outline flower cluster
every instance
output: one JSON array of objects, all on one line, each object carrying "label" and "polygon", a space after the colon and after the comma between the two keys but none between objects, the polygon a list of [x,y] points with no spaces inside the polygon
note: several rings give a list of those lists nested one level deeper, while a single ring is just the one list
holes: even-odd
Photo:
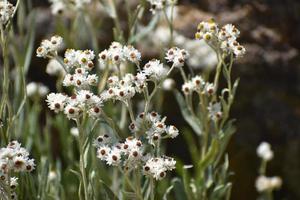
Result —
[{"label": "flower cluster", "polygon": [[122,101],[127,104],[127,101],[133,97],[137,93],[141,93],[147,85],[147,81],[152,81],[156,83],[164,79],[167,75],[169,70],[158,60],[154,59],[144,65],[143,69],[135,75],[128,73],[121,78],[117,76],[113,76],[109,77],[107,82],[108,88],[101,94],[101,98],[106,101],[109,100],[118,100]]},{"label": "flower cluster", "polygon": [[51,58],[56,56],[57,55],[57,51],[62,47],[63,41],[62,37],[58,36],[52,36],[49,41],[46,39],[42,41],[40,46],[37,48],[36,52],[38,57],[42,57],[46,58],[47,57]]},{"label": "flower cluster", "polygon": [[15,11],[15,7],[9,2],[7,1],[0,1],[0,22],[1,26],[2,26],[6,25],[8,21],[12,18]]},{"label": "flower cluster", "polygon": [[51,4],[51,6],[52,14],[57,15],[57,14],[61,14],[66,11],[69,10],[73,10],[77,11],[85,7],[90,4],[92,0],[50,0]]},{"label": "flower cluster", "polygon": [[158,11],[160,11],[166,8],[166,6],[174,5],[176,4],[176,0],[147,0],[151,5],[150,12],[151,10],[152,14],[154,14]]},{"label": "flower cluster", "polygon": [[[16,199],[17,197],[15,192],[14,192],[17,186],[18,186],[18,181],[17,183],[18,178],[14,177],[11,177],[12,173],[25,172],[30,172],[34,170],[35,166],[34,160],[29,158],[29,154],[27,150],[26,149],[21,147],[21,144],[16,141],[12,141],[6,146],[8,147],[2,148],[0,150],[0,183],[1,181],[0,188],[0,193],[1,197],[9,199]],[[11,191],[7,193],[3,187],[9,188]],[[10,197],[6,197],[6,195],[10,195]]]},{"label": "flower cluster", "polygon": [[166,54],[166,59],[168,62],[172,62],[174,67],[182,67],[184,64],[189,55],[187,51],[183,49],[179,49],[178,47],[174,47],[170,49],[169,49]]},{"label": "flower cluster", "polygon": [[70,97],[66,95],[59,93],[50,93],[47,97],[47,98],[46,102],[48,103],[48,107],[56,113],[62,112],[62,111],[66,114],[67,118],[76,120],[77,119],[82,116],[83,113],[87,113],[90,117],[97,118],[100,116],[101,112],[102,103],[102,99],[88,90],[80,90]]},{"label": "flower cluster", "polygon": [[143,113],[139,114],[135,121],[130,124],[129,128],[133,134],[137,135],[141,135],[145,133],[147,140],[148,138],[148,143],[155,146],[155,145],[159,143],[160,139],[165,138],[173,138],[178,137],[179,133],[178,129],[174,126],[173,125],[167,126],[165,123],[166,117],[162,118],[159,114],[155,112],[150,112],[152,113],[147,113],[146,115]]},{"label": "flower cluster", "polygon": [[109,100],[117,100],[122,101],[125,103],[134,96],[136,92],[140,92],[145,87],[146,83],[146,78],[147,77],[138,75],[135,78],[132,74],[128,73],[121,79],[118,78],[120,77],[114,76],[109,77],[107,82],[108,84],[108,89],[101,94],[102,99],[106,101]]},{"label": "flower cluster", "polygon": [[95,142],[95,146],[97,147],[97,156],[100,160],[104,161],[109,165],[116,166],[120,165],[125,167],[124,168],[127,170],[132,169],[137,167],[142,163],[143,153],[143,145],[141,141],[135,138],[129,137],[122,143],[111,144],[110,138],[108,135],[104,135],[98,137]]},{"label": "flower cluster", "polygon": [[273,151],[271,150],[271,146],[270,144],[266,142],[262,142],[258,147],[257,150],[257,154],[262,160],[263,161],[261,165],[260,176],[256,179],[255,186],[258,192],[271,192],[275,189],[279,189],[281,187],[282,183],[282,181],[280,177],[276,176],[272,177],[268,177],[265,175],[266,173],[267,162],[273,159],[274,155]]},{"label": "flower cluster", "polygon": [[275,189],[279,189],[281,187],[282,183],[282,182],[281,178],[276,176],[272,177],[267,177],[262,175],[262,176],[257,177],[255,185],[258,192],[273,191]]},{"label": "flower cluster", "polygon": [[112,63],[112,64],[116,65],[120,65],[122,61],[123,62],[128,61],[134,63],[138,65],[141,58],[141,54],[138,50],[131,46],[124,46],[117,42],[112,42],[112,43],[109,48],[110,49],[106,49],[99,53],[99,59],[100,67],[103,68],[108,64]]},{"label": "flower cluster", "polygon": [[230,24],[228,24],[224,26],[220,29],[216,23],[212,20],[208,22],[202,22],[198,25],[197,32],[195,35],[196,39],[203,39],[214,48],[218,50],[220,49],[223,53],[229,54],[233,54],[237,57],[242,57],[245,53],[245,48],[237,42],[237,41],[238,36],[239,38],[240,32],[234,25]]},{"label": "flower cluster", "polygon": [[274,154],[272,150],[271,151],[271,146],[270,144],[266,142],[262,142],[258,147],[257,149],[257,153],[258,157],[259,157],[265,161],[269,161],[273,159],[272,158],[274,157]]},{"label": "flower cluster", "polygon": [[[75,90],[74,94],[70,97],[64,94],[60,93],[50,93],[47,98],[48,107],[56,113],[63,111],[69,119],[73,119],[75,120],[82,116],[83,113],[87,113],[90,117],[97,118],[99,117],[101,113],[102,99],[98,96],[93,94],[88,87],[97,85],[98,77],[94,74],[89,74],[89,71],[93,69],[94,65],[92,60],[93,60],[95,56],[93,51],[89,50],[82,51],[80,50],[68,49],[65,53],[64,63],[64,67],[68,72],[65,76],[63,82],[63,86],[74,86]],[[56,51],[56,48],[52,48],[42,57],[46,57],[50,53],[51,54]],[[58,43],[62,43],[62,39],[58,36],[51,37],[51,41],[55,38],[60,38]],[[42,47],[37,48],[37,52],[40,52],[39,49],[44,47],[44,46],[42,41]],[[47,42],[43,41],[46,43],[51,42],[49,41]]]},{"label": "flower cluster", "polygon": [[199,94],[205,94],[209,96],[213,95],[215,92],[215,88],[213,83],[205,82],[203,78],[201,76],[197,75],[187,82],[185,82],[182,86],[182,90],[185,95],[189,95],[195,92]]},{"label": "flower cluster", "polygon": [[156,179],[156,180],[160,180],[166,176],[166,172],[174,169],[176,162],[173,158],[164,156],[160,157],[153,157],[148,153],[145,152],[145,144],[141,143],[143,142],[133,137],[128,137],[123,143],[118,143],[112,144],[110,136],[106,135],[106,134],[97,138],[94,143],[97,149],[97,156],[100,160],[105,161],[107,165],[114,166],[121,166],[124,170],[129,171],[133,169],[142,169],[145,175],[150,176]]},{"label": "flower cluster", "polygon": [[29,154],[26,149],[21,147],[21,144],[16,141],[13,141],[8,144],[6,148],[1,148],[0,151],[0,171],[5,175],[6,173],[6,175],[11,172],[30,172],[34,169],[35,165],[33,159],[29,159]]},{"label": "flower cluster", "polygon": [[146,163],[143,167],[144,174],[148,175],[153,177],[154,179],[159,180],[163,179],[166,175],[167,170],[168,171],[173,171],[171,170],[175,169],[176,162],[173,158],[165,156],[161,157],[157,157],[148,159]]},{"label": "flower cluster", "polygon": [[69,86],[73,86],[79,89],[86,89],[90,87],[88,86],[94,86],[98,83],[98,79],[97,75],[93,74],[89,74],[89,71],[93,69],[94,67],[93,60],[95,56],[93,51],[89,50],[81,51],[82,50],[67,49],[65,53],[64,63],[70,73],[65,75],[65,77],[63,81],[63,85],[68,87]]},{"label": "flower cluster", "polygon": [[207,107],[209,114],[208,112],[210,119],[212,119],[214,121],[215,121],[219,120],[222,116],[222,112],[221,109],[222,111],[221,103],[219,102],[215,103],[210,103],[208,107],[208,109]]}]

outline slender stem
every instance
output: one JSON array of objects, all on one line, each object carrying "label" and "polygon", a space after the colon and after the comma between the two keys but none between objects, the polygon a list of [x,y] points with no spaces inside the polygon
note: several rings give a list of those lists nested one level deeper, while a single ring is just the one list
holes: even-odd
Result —
[{"label": "slender stem", "polygon": [[132,122],[135,122],[133,111],[132,104],[130,100],[128,100],[128,109],[130,116]]},{"label": "slender stem", "polygon": [[184,67],[180,67],[180,71],[183,79],[185,83],[186,82],[188,81],[188,80],[183,68]]},{"label": "slender stem", "polygon": [[200,100],[201,110],[201,116],[202,116],[201,120],[203,121],[203,136],[202,147],[201,154],[203,158],[205,156],[208,143],[209,127],[209,121],[207,119],[207,107],[204,94],[200,94],[199,96]]},{"label": "slender stem", "polygon": [[174,8],[174,4],[172,4],[171,7],[171,13],[170,20],[166,11],[166,9],[163,10],[163,12],[165,16],[165,18],[168,24],[170,31],[170,46],[174,46],[173,45],[174,40],[173,37],[174,33],[173,35],[174,30],[173,23],[173,16]]},{"label": "slender stem", "polygon": [[68,73],[68,72],[67,68],[62,60],[56,55],[54,57],[56,61],[58,61],[61,65],[66,73]]},{"label": "slender stem", "polygon": [[145,105],[144,113],[146,114],[148,112],[150,103],[156,92],[158,88],[158,87],[160,84],[158,86],[156,82],[154,82],[154,88],[150,95],[148,95],[148,89],[146,89],[146,93],[147,91],[146,95],[147,97]]},{"label": "slender stem", "polygon": [[84,146],[85,141],[84,128],[84,118],[83,121],[76,120],[78,131],[79,129],[79,141],[80,159],[80,170],[82,178],[83,184],[84,194],[85,200],[89,200],[88,189],[88,184],[87,177],[84,160],[84,155],[85,151]]},{"label": "slender stem", "polygon": [[121,25],[119,17],[117,11],[116,7],[116,3],[115,0],[110,0],[111,7],[113,11],[114,15],[115,16],[112,16],[115,26],[116,30],[115,28],[116,31],[115,36],[114,34],[116,40],[119,41],[124,42],[124,38],[122,28],[121,30]]},{"label": "slender stem", "polygon": [[136,168],[135,174],[136,178],[135,176],[136,180],[136,193],[137,197],[141,199],[142,200],[143,200],[141,189],[141,184],[140,179],[141,179],[140,175],[140,171],[137,169]]},{"label": "slender stem", "polygon": [[10,134],[8,134],[10,129],[11,123],[11,110],[12,110],[10,101],[9,100],[9,81],[10,83],[9,74],[9,66],[8,47],[8,43],[7,39],[6,30],[5,31],[1,25],[1,43],[3,62],[3,82],[2,93],[2,97],[0,105],[0,116],[4,118],[5,117],[5,109],[6,107],[8,112],[8,116],[7,125],[6,134],[4,134],[4,139],[6,143],[8,143]]},{"label": "slender stem", "polygon": [[[220,74],[222,67],[223,57],[218,53],[217,52],[218,58],[218,64],[216,68],[216,72],[214,80],[214,84],[215,90],[216,91],[215,94],[217,94],[218,86],[219,82]],[[213,100],[216,100],[216,95],[215,95]]]},{"label": "slender stem", "polygon": [[151,192],[150,197],[151,195],[151,200],[155,200],[155,182],[152,176],[150,179]]}]

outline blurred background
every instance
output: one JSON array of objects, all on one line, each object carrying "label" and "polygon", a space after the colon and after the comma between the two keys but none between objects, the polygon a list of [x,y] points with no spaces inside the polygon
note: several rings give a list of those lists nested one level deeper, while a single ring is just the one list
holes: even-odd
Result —
[{"label": "blurred background", "polygon": [[[237,131],[228,147],[231,169],[235,173],[232,177],[233,185],[232,199],[254,200],[257,196],[254,185],[260,160],[256,157],[256,147],[264,140],[271,144],[275,154],[274,160],[268,166],[268,176],[279,175],[283,180],[283,188],[275,193],[275,199],[287,199],[291,200],[300,199],[300,78],[300,59],[299,55],[300,41],[300,0],[180,0],[175,21],[175,31],[179,34],[191,39],[193,38],[198,22],[214,17],[219,24],[231,23],[236,25],[241,32],[240,43],[244,45],[247,51],[246,56],[234,64],[234,78],[240,77],[240,84],[232,112],[232,117],[236,118]],[[33,5],[38,10],[37,25],[36,47],[42,38],[55,33],[53,22],[55,17],[51,15],[50,4],[45,0],[34,0]],[[55,85],[55,79],[45,73],[46,60],[34,58],[29,72],[28,81],[43,82],[54,91]],[[180,116],[179,108],[171,93],[167,93],[163,106],[163,114],[169,116],[169,120],[180,125],[179,129],[183,129],[186,124]],[[175,155],[189,164],[188,152],[184,147],[184,139],[180,137],[168,144],[168,154]],[[107,48],[112,40],[112,26],[111,19],[102,19],[104,24],[99,41],[100,50]],[[141,44],[141,48],[146,59],[155,56],[155,52],[147,51]],[[175,77],[178,87],[183,83]]]}]

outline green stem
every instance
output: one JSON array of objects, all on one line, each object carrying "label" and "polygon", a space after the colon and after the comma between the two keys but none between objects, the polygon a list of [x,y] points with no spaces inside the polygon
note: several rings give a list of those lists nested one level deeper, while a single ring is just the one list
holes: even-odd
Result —
[{"label": "green stem", "polygon": [[142,200],[143,200],[143,198],[141,190],[141,185],[140,178],[141,180],[140,173],[140,172],[137,168],[135,172],[136,180],[136,192],[137,198],[138,198]]},{"label": "green stem", "polygon": [[155,182],[153,178],[151,176],[150,180],[151,192],[151,195],[150,193],[151,200],[155,200]]},{"label": "green stem", "polygon": [[217,54],[218,56],[218,64],[216,70],[215,78],[214,79],[215,95],[213,100],[216,100],[217,93],[219,81],[221,69],[222,69],[222,65],[223,59],[221,55],[220,56],[218,52]]},{"label": "green stem", "polygon": [[83,184],[84,194],[85,200],[89,200],[88,189],[88,182],[87,177],[84,160],[84,155],[85,151],[84,146],[85,141],[84,128],[84,118],[82,122],[79,122],[79,120],[76,120],[77,125],[79,132],[79,141],[80,159],[80,170],[82,178]]}]

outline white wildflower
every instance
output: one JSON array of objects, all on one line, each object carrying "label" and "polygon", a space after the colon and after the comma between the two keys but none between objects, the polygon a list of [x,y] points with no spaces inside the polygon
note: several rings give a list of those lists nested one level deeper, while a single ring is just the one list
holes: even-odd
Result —
[{"label": "white wildflower", "polygon": [[266,142],[262,142],[257,148],[257,155],[261,158],[266,161],[268,161],[272,160],[272,159],[274,156],[274,154],[272,150],[271,151],[271,146],[270,144]]}]

